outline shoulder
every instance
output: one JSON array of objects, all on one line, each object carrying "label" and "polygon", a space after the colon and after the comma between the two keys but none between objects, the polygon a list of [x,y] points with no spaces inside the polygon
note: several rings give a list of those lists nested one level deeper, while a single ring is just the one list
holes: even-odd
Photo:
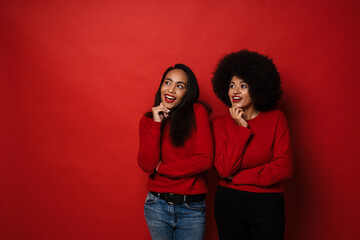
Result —
[{"label": "shoulder", "polygon": [[200,111],[204,112],[203,111],[207,112],[207,110],[205,106],[201,103],[199,102],[197,102],[193,104],[193,107],[194,111]]},{"label": "shoulder", "polygon": [[193,106],[193,108],[195,116],[202,116],[208,118],[208,112],[206,108],[203,104],[199,103],[194,103]]},{"label": "shoulder", "polygon": [[151,120],[151,118],[146,116],[147,115],[143,115],[140,119],[140,124],[142,122],[146,122],[150,120]]},{"label": "shoulder", "polygon": [[207,110],[205,106],[200,103],[194,103],[193,106],[194,115],[195,119],[194,118],[195,122],[196,128],[200,129],[208,128],[210,129],[209,115]]},{"label": "shoulder", "polygon": [[263,118],[263,120],[269,122],[267,123],[272,123],[278,126],[280,125],[285,126],[287,125],[287,120],[285,114],[280,110],[272,110],[270,111],[262,112]]},{"label": "shoulder", "polygon": [[205,125],[208,126],[209,124],[209,117],[208,112],[206,108],[203,104],[199,103],[194,103],[193,106],[194,113],[196,125],[199,126]]},{"label": "shoulder", "polygon": [[262,115],[266,118],[271,119],[271,118],[275,120],[278,119],[283,118],[281,119],[286,119],[285,115],[281,110],[275,109],[277,110],[273,110],[262,112]]}]

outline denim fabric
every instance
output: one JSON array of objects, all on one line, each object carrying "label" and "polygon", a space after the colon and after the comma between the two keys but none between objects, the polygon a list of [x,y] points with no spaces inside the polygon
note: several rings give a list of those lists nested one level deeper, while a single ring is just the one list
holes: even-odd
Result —
[{"label": "denim fabric", "polygon": [[206,219],[205,201],[193,203],[175,204],[168,203],[154,195],[148,193],[145,203],[144,209],[145,217],[151,236],[153,240],[202,240],[204,235]]}]

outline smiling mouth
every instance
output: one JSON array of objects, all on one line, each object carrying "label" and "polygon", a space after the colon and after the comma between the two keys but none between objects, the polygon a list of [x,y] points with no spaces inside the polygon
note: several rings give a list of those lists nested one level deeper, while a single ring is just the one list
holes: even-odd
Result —
[{"label": "smiling mouth", "polygon": [[170,95],[166,94],[164,96],[165,100],[167,103],[171,103],[175,101],[176,99],[176,98]]},{"label": "smiling mouth", "polygon": [[243,99],[241,97],[237,96],[233,96],[232,98],[233,102],[239,102]]}]

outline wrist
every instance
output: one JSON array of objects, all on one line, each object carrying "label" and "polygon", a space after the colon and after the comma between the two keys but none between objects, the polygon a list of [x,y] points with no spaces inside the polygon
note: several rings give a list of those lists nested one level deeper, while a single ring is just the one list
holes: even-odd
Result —
[{"label": "wrist", "polygon": [[153,114],[153,118],[154,122],[156,122],[161,123],[162,121],[161,117],[158,115]]},{"label": "wrist", "polygon": [[242,120],[236,119],[235,121],[238,126],[241,126],[247,128],[248,127],[248,123],[244,120]]},{"label": "wrist", "polygon": [[159,119],[153,118],[153,121],[159,123],[163,122]]}]

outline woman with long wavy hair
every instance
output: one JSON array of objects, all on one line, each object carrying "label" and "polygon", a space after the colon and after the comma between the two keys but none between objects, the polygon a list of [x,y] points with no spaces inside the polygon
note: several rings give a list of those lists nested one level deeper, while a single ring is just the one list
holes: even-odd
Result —
[{"label": "woman with long wavy hair", "polygon": [[149,173],[148,188],[149,192],[146,199],[144,209],[145,217],[152,239],[157,240],[169,240],[174,239],[199,240],[203,239],[205,227],[205,195],[208,190],[207,186],[206,171],[211,167],[213,160],[213,143],[211,130],[208,118],[208,113],[204,105],[198,102],[199,89],[196,77],[190,68],[182,64],[177,64],[173,67],[169,67],[164,73],[155,97],[155,102],[150,112],[146,113],[140,120],[139,131],[140,141],[138,157],[138,162],[143,171]]}]

